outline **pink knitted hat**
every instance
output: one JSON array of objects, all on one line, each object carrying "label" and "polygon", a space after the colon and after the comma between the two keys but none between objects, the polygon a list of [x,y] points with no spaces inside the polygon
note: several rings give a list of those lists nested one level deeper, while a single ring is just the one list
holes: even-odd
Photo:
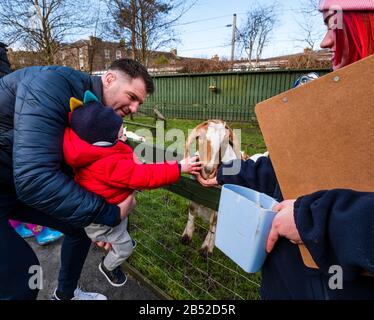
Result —
[{"label": "pink knitted hat", "polygon": [[374,0],[320,0],[319,7],[319,11],[328,10],[334,6],[338,6],[339,7],[344,11],[369,11],[373,10],[374,12]]}]

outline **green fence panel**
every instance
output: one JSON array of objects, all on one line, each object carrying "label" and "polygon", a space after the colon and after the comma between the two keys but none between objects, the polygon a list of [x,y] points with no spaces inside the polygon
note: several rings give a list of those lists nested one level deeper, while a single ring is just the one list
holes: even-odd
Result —
[{"label": "green fence panel", "polygon": [[[320,70],[283,70],[240,72],[210,73],[204,74],[184,74],[153,76],[156,88],[155,93],[150,96],[141,108],[142,114],[153,115],[153,108],[156,107],[168,118],[173,118],[203,120],[214,118],[218,118],[228,121],[250,121],[255,119],[254,108],[256,104],[291,88],[294,81],[301,75],[311,72],[317,72],[322,76],[331,71],[324,69]],[[215,85],[215,90],[210,88]]]}]

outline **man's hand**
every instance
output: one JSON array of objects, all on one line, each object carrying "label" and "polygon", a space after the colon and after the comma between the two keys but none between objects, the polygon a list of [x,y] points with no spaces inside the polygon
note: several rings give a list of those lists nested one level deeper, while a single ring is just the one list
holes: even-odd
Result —
[{"label": "man's hand", "polygon": [[106,242],[98,241],[99,242],[94,242],[98,247],[103,248],[107,251],[109,251],[111,248],[112,247],[110,243]]},{"label": "man's hand", "polygon": [[134,208],[135,208],[136,204],[135,196],[135,192],[132,193],[132,194],[127,197],[124,201],[118,204],[118,205],[120,209],[120,216],[122,220],[128,217]]},{"label": "man's hand", "polygon": [[280,236],[286,237],[288,239],[293,243],[298,244],[302,243],[298,230],[297,230],[294,218],[294,204],[296,200],[286,200],[278,204],[273,207],[273,210],[277,212],[273,220],[272,225],[267,241],[266,250],[269,254],[271,252],[276,242]]},{"label": "man's hand", "polygon": [[196,176],[196,180],[203,186],[205,187],[209,187],[218,186],[217,178],[216,177],[209,179],[204,179],[201,175],[200,173],[195,173],[197,174],[193,174]]},{"label": "man's hand", "polygon": [[197,156],[193,156],[191,157],[187,157],[180,161],[181,168],[181,172],[184,173],[189,173],[195,175],[202,169],[202,163],[200,162],[195,162],[197,161],[199,157]]},{"label": "man's hand", "polygon": [[[136,206],[135,193],[134,191],[132,194],[127,197],[124,201],[118,204],[118,205],[120,209],[120,216],[121,220],[127,218],[135,207]],[[94,242],[98,247],[103,248],[107,251],[108,251],[112,248],[111,243],[107,242],[99,241]]]}]

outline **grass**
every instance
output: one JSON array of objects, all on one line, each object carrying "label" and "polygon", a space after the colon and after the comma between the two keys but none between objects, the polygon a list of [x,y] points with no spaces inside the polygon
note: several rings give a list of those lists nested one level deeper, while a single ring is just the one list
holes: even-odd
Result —
[{"label": "grass", "polygon": [[[260,274],[250,275],[243,271],[215,247],[212,257],[206,259],[201,256],[199,250],[208,230],[208,224],[198,217],[194,236],[190,245],[183,245],[180,240],[187,221],[188,213],[188,201],[184,198],[163,189],[144,191],[137,194],[137,205],[136,212],[129,219],[129,232],[138,242],[138,246],[130,258],[129,263],[170,296],[175,299],[244,299],[248,300],[259,299],[259,292]],[[230,127],[242,130],[242,149],[249,154],[264,152],[265,148],[259,129],[255,126],[244,123],[227,123]],[[182,129],[186,136],[189,129],[193,128],[202,121],[167,119],[167,129],[176,128]],[[134,121],[154,125],[153,118],[139,117]],[[128,130],[135,131],[140,127],[126,124]]]}]

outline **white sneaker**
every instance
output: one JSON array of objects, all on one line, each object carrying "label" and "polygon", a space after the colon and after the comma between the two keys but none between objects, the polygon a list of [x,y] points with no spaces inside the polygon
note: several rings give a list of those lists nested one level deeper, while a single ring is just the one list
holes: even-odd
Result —
[{"label": "white sneaker", "polygon": [[[74,292],[74,297],[70,300],[107,300],[107,297],[99,293],[89,292],[82,291],[78,286]],[[56,292],[57,289],[56,288],[53,294],[52,299],[53,300],[62,300],[57,297]]]}]

